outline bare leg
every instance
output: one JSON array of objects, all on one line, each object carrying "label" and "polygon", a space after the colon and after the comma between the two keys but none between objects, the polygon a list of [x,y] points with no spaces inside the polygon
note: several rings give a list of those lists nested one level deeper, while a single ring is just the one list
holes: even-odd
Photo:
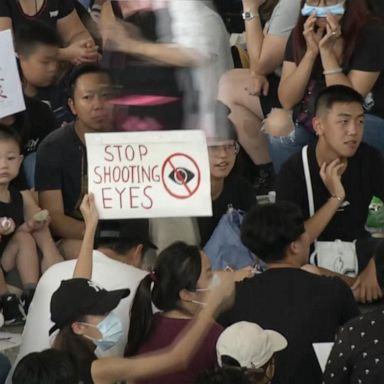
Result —
[{"label": "bare leg", "polygon": [[19,231],[14,234],[3,253],[1,261],[4,270],[8,272],[9,271],[16,267],[21,279],[23,286],[30,284],[37,284],[39,276],[39,264],[35,242],[30,233]]},{"label": "bare leg", "polygon": [[265,134],[260,131],[264,117],[260,102],[259,97],[250,95],[245,89],[249,85],[250,77],[249,69],[235,69],[225,73],[221,78],[219,84],[219,89],[218,98],[231,109],[230,117],[236,127],[240,143],[256,165],[268,163],[271,161],[269,155],[267,138]]},{"label": "bare leg", "polygon": [[40,230],[33,232],[33,236],[39,248],[42,252],[43,256],[41,263],[41,270],[43,274],[51,265],[55,264],[64,260],[63,257],[58,250],[55,243],[52,238],[50,233],[48,227],[45,227]]},{"label": "bare leg", "polygon": [[77,258],[79,254],[81,245],[81,240],[71,239],[64,239],[58,244],[58,248],[60,252],[64,257],[64,259],[68,260]]}]

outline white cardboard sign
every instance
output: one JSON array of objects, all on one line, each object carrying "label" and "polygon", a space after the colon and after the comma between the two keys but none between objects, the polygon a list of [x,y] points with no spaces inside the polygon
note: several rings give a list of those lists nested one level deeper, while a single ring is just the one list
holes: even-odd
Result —
[{"label": "white cardboard sign", "polygon": [[0,118],[25,110],[25,105],[22,90],[20,79],[17,67],[15,53],[13,43],[11,30],[0,31]]},{"label": "white cardboard sign", "polygon": [[196,130],[184,131],[124,132],[85,134],[85,139],[87,148],[88,168],[88,190],[94,194],[101,219],[114,219],[137,218],[195,216],[212,216],[209,163],[206,141],[203,132]]}]

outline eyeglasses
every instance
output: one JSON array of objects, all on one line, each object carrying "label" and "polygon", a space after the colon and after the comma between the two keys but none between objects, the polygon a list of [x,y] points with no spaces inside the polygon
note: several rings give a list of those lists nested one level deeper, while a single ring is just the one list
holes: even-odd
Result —
[{"label": "eyeglasses", "polygon": [[240,145],[236,142],[235,142],[231,144],[215,145],[213,145],[208,147],[210,153],[211,153],[215,156],[219,155],[223,151],[225,151],[225,153],[233,154],[234,155],[238,154],[238,153],[240,149]]}]

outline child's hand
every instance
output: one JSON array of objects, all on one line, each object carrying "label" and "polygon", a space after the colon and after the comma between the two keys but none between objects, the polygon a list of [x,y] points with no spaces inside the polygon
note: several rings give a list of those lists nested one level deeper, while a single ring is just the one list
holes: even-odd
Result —
[{"label": "child's hand", "polygon": [[50,221],[50,218],[48,210],[41,210],[36,213],[30,219],[23,223],[23,225],[19,227],[20,230],[28,232],[33,232],[38,231],[48,226]]},{"label": "child's hand", "polygon": [[9,234],[13,233],[16,227],[15,223],[12,218],[3,217],[1,218],[0,219],[0,235],[9,235]]},{"label": "child's hand", "polygon": [[94,197],[95,196],[91,193],[84,195],[82,202],[80,206],[80,210],[83,216],[85,223],[86,226],[91,226],[96,227],[98,222],[99,216],[95,203]]}]

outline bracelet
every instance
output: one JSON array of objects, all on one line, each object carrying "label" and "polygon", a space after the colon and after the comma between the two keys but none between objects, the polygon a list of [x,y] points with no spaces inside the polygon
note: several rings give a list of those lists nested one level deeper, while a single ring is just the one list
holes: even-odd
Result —
[{"label": "bracelet", "polygon": [[340,68],[337,68],[329,70],[325,70],[323,71],[323,75],[332,75],[340,73],[342,73],[342,68],[338,67]]},{"label": "bracelet", "polygon": [[339,196],[335,195],[331,195],[331,198],[335,198],[336,199],[340,202],[343,202],[344,199]]}]

